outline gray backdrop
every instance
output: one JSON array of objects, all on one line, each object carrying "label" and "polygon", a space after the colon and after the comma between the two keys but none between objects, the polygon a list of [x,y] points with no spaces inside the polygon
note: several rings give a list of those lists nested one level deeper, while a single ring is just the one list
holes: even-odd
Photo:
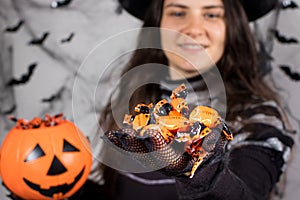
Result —
[{"label": "gray backdrop", "polygon": [[[125,37],[122,43],[103,46],[114,36],[123,32],[140,26],[141,22],[120,9],[116,0],[73,0],[67,6],[56,8],[51,8],[52,0],[1,0],[0,7],[0,142],[2,142],[6,134],[14,124],[7,117],[13,115],[19,118],[31,119],[36,116],[43,116],[47,113],[52,115],[63,112],[68,119],[73,120],[87,136],[93,135],[96,125],[95,120],[106,102],[108,93],[124,62],[118,61],[115,65],[111,76],[98,78],[106,68],[108,58],[115,58],[135,43]],[[281,65],[289,66],[293,72],[300,72],[299,61],[300,61],[299,44],[295,42],[283,43],[278,40],[267,30],[275,29],[287,38],[300,39],[300,29],[299,25],[300,13],[299,8],[291,9],[277,9],[251,25],[268,52],[266,61],[271,61],[262,69],[267,74],[266,78],[273,84],[277,91],[281,94],[285,109],[289,116],[294,129],[299,131],[300,114],[299,97],[300,81],[293,80],[280,69]],[[300,157],[294,152],[294,160],[288,167],[288,172],[286,178],[286,188],[283,199],[290,200],[298,198],[300,194]],[[48,34],[43,43],[37,45],[29,44],[31,40],[39,38],[46,33]],[[92,50],[97,46],[105,50],[103,54],[91,56]],[[74,92],[74,81],[79,81],[80,85],[76,89],[77,96],[75,102],[72,96]],[[0,199],[5,200],[7,192],[4,188],[0,186]],[[294,151],[299,153],[299,132],[295,137],[296,145]],[[90,88],[97,88],[97,84],[106,90],[102,93],[96,92]],[[33,70],[30,76],[22,81],[22,76],[28,74],[30,64]],[[17,25],[20,21],[24,21],[16,31],[9,29]],[[70,42],[61,41],[70,37]],[[300,4],[300,0],[295,0],[294,3]],[[294,79],[299,78],[295,73]],[[80,70],[83,66],[84,70]]]}]

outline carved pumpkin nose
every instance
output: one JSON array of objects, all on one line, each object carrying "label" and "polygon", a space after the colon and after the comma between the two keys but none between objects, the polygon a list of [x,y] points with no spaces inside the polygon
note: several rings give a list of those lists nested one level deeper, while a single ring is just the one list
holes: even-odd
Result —
[{"label": "carved pumpkin nose", "polygon": [[55,155],[54,157],[49,170],[48,169],[47,175],[51,176],[56,175],[58,175],[63,173],[67,171],[67,170],[64,166],[58,159]]}]

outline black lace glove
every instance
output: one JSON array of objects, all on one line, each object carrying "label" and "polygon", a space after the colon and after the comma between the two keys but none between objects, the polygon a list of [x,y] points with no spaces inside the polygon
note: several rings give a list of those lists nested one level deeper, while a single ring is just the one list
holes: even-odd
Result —
[{"label": "black lace glove", "polygon": [[105,134],[104,140],[113,144],[117,148],[124,150],[144,166],[153,169],[159,169],[163,173],[177,178],[180,180],[185,180],[192,183],[197,178],[202,178],[198,176],[193,178],[195,172],[201,171],[202,166],[212,158],[212,157],[217,158],[222,156],[224,152],[224,148],[228,140],[228,137],[232,137],[228,130],[226,124],[222,122],[210,128],[201,123],[197,123],[185,132],[195,132],[195,129],[199,128],[207,134],[205,137],[201,138],[200,135],[205,133],[198,131],[198,136],[196,137],[187,136],[187,133],[184,134],[180,133],[175,134],[173,138],[171,138],[171,142],[161,133],[160,129],[155,126],[150,127],[143,131],[143,136],[140,136],[136,130],[129,128],[107,131]]},{"label": "black lace glove", "polygon": [[225,146],[228,140],[232,140],[233,137],[224,121],[222,120],[217,111],[211,108],[203,106],[197,106],[189,113],[189,106],[185,100],[187,93],[186,86],[183,84],[173,90],[169,101],[163,99],[154,105],[138,104],[135,108],[136,116],[126,115],[123,123],[125,128],[107,131],[103,139],[117,149],[122,150],[121,152],[128,154],[148,169],[158,170],[165,174],[176,178],[179,191],[180,198],[190,197],[194,198],[194,195],[206,188],[209,182],[214,177],[213,169],[209,169],[210,164],[222,157],[225,151]]}]

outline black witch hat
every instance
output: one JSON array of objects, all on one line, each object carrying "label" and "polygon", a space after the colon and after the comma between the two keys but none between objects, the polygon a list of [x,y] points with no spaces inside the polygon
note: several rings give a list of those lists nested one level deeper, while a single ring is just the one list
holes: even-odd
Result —
[{"label": "black witch hat", "polygon": [[[263,16],[269,12],[277,6],[278,0],[240,0],[241,4],[242,4],[247,15],[249,21],[253,21]],[[153,1],[151,0],[119,0],[119,1],[121,5],[127,12],[136,17],[142,20],[143,20],[145,14],[147,9],[151,3]]]}]

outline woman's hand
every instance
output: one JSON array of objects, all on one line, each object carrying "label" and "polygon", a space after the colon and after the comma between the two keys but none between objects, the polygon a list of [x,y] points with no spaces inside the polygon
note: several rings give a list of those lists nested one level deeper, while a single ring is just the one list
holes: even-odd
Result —
[{"label": "woman's hand", "polygon": [[[208,128],[203,124],[199,124],[202,130],[211,131],[204,137],[190,137],[187,140],[187,135],[176,133],[170,142],[166,140],[158,127],[152,127],[143,131],[143,136],[139,135],[136,130],[129,128],[124,128],[116,130],[112,130],[105,133],[104,141],[110,142],[117,148],[123,150],[144,166],[151,169],[158,169],[162,172],[170,176],[193,179],[195,173],[201,170],[202,166],[212,157],[216,157],[220,156],[225,152],[224,148],[228,140],[226,138],[225,130],[228,131],[227,127],[225,123],[221,123],[212,128]],[[187,131],[196,131],[191,129],[190,129]]]}]

